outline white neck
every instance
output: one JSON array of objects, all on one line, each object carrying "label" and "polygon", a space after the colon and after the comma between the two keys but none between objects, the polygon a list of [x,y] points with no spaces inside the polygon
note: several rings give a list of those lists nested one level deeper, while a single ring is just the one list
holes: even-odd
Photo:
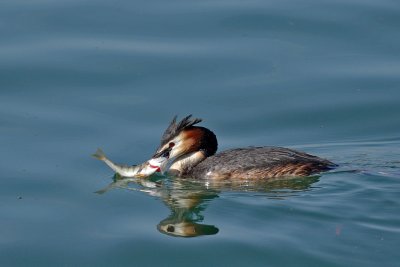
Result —
[{"label": "white neck", "polygon": [[201,151],[196,151],[179,158],[179,159],[172,164],[169,170],[172,174],[178,175],[180,176],[186,173],[190,172],[190,170],[206,158],[203,152]]}]

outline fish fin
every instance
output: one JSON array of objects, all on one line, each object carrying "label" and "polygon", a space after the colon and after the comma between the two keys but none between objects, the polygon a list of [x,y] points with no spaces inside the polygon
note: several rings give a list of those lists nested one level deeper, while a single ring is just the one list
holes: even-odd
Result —
[{"label": "fish fin", "polygon": [[102,149],[98,148],[96,152],[93,154],[91,155],[95,158],[103,161],[107,158],[106,157]]}]

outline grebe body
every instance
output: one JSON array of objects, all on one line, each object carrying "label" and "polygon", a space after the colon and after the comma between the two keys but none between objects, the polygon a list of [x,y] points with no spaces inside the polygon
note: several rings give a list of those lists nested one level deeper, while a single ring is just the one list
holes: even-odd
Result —
[{"label": "grebe body", "polygon": [[206,128],[193,125],[201,122],[201,119],[192,118],[191,114],[178,123],[176,121],[176,116],[172,121],[162,137],[160,146],[153,157],[167,156],[169,159],[170,166],[166,171],[175,176],[202,179],[263,179],[279,177],[284,177],[307,176],[329,170],[335,167],[335,164],[325,159],[302,152],[291,149],[280,147],[254,147],[230,149],[216,154],[218,146],[217,138],[213,132]]},{"label": "grebe body", "polygon": [[247,148],[240,148],[227,150],[207,158],[195,166],[187,172],[180,175],[196,178],[225,179],[250,179],[269,178],[295,176],[307,176],[334,168],[334,163],[327,160],[298,151],[281,147],[251,147]]}]

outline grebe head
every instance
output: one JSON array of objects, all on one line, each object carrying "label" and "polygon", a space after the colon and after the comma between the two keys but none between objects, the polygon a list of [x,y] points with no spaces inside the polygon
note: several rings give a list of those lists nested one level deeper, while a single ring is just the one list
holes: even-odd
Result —
[{"label": "grebe head", "polygon": [[162,156],[169,158],[169,165],[172,164],[171,169],[177,169],[181,172],[183,167],[187,168],[197,164],[208,156],[215,154],[218,146],[216,137],[214,133],[205,127],[193,126],[203,120],[196,118],[192,118],[192,115],[188,115],[179,122],[176,121],[177,117],[175,116],[162,136],[160,145],[153,157],[154,158]]}]

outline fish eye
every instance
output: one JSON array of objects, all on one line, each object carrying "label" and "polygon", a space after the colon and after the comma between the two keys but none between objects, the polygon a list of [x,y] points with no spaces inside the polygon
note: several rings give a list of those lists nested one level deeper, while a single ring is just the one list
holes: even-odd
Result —
[{"label": "fish eye", "polygon": [[175,230],[174,226],[170,225],[168,225],[167,230],[166,228],[167,232],[174,232]]},{"label": "fish eye", "polygon": [[175,146],[175,143],[174,142],[170,142],[169,144],[169,148],[171,148]]}]

